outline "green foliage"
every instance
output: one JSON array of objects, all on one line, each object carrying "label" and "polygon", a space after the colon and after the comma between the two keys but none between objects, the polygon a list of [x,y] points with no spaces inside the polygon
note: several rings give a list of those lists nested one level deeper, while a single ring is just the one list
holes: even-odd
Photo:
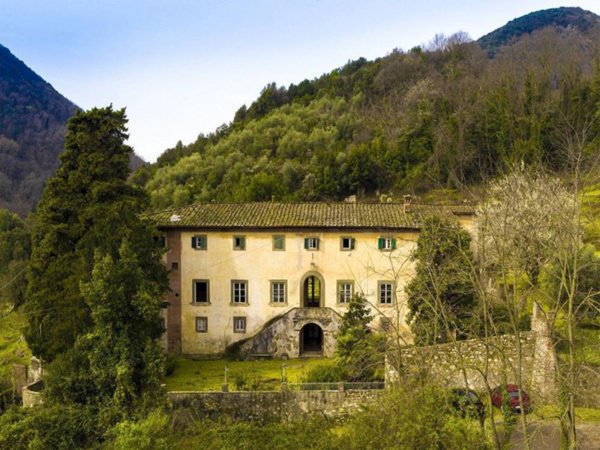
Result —
[{"label": "green foliage", "polygon": [[450,218],[431,216],[424,219],[419,236],[417,247],[411,258],[416,262],[416,274],[406,287],[409,311],[407,316],[416,344],[425,345],[449,341],[454,333],[459,339],[469,333],[473,311],[477,303],[476,294],[470,275],[475,263],[470,248],[471,239],[469,234]]},{"label": "green foliage", "polygon": [[577,7],[559,7],[533,12],[513,20],[509,21],[506,25],[487,34],[479,39],[478,41],[483,49],[487,50],[490,55],[493,55],[501,46],[509,44],[511,40],[515,39],[526,33],[531,33],[542,28],[551,26],[555,27],[574,28],[584,31],[591,27],[599,25],[600,19],[594,14]]},{"label": "green foliage", "polygon": [[161,403],[160,384],[163,373],[164,363],[157,341],[162,331],[160,320],[161,294],[163,290],[161,284],[149,280],[143,271],[139,260],[128,241],[123,242],[118,259],[98,254],[90,282],[81,284],[82,295],[90,310],[94,326],[89,332],[79,336],[74,347],[58,357],[50,367],[45,398],[53,404],[69,404],[96,405],[109,422],[128,417],[136,411],[146,410]]},{"label": "green foliage", "polygon": [[29,275],[30,281],[25,308],[30,323],[24,334],[33,353],[49,362],[73,346],[78,336],[90,330],[92,321],[89,307],[83,299],[79,283],[90,281],[95,251],[117,258],[122,241],[127,237],[142,269],[149,279],[166,284],[166,277],[159,261],[160,250],[152,241],[150,227],[139,219],[138,213],[144,209],[145,196],[143,191],[127,184],[131,148],[123,144],[127,136],[125,110],[113,111],[112,106],[78,113],[69,121],[64,151],[61,155],[62,164],[53,178],[49,180],[38,208],[32,238],[32,254]]},{"label": "green foliage", "polygon": [[381,377],[383,366],[385,350],[385,337],[372,331],[369,327],[372,317],[364,295],[357,293],[351,299],[347,310],[342,319],[337,338],[336,359],[338,370],[348,381],[369,381]]},{"label": "green foliage", "polygon": [[[156,341],[162,331],[160,317],[161,297],[167,286],[166,272],[160,262],[161,250],[152,239],[152,227],[140,219],[139,214],[145,207],[145,196],[142,190],[127,184],[131,148],[122,143],[127,138],[125,110],[115,111],[109,107],[77,113],[69,122],[61,166],[46,187],[37,213],[32,239],[32,253],[29,276],[30,283],[23,310],[28,320],[25,336],[32,351],[46,361],[44,400],[46,406],[31,416],[36,420],[46,420],[45,412],[51,411],[58,416],[57,406],[69,413],[37,428],[31,446],[49,442],[44,448],[79,448],[81,443],[65,444],[53,435],[54,425],[65,428],[65,439],[71,439],[70,430],[79,428],[77,437],[81,442],[100,436],[121,420],[141,417],[164,400],[159,386],[165,361]],[[79,417],[91,423],[78,424]],[[16,429],[24,425],[15,422]],[[21,422],[28,423],[28,415]]]},{"label": "green foliage", "polygon": [[[563,138],[571,127],[593,122],[600,96],[600,69],[588,64],[595,56],[591,48],[580,45],[581,36],[546,29],[541,35],[524,36],[512,46],[503,48],[497,58],[490,61],[479,47],[460,34],[441,39],[428,50],[405,52],[397,50],[375,61],[357,60],[316,79],[285,87],[269,84],[251,106],[239,108],[233,122],[187,146],[180,145],[168,150],[158,163],[139,175],[151,195],[152,207],[182,206],[193,202],[269,200],[273,197],[283,201],[338,200],[349,195],[372,196],[378,192],[425,191],[430,188],[459,188],[466,183],[479,183],[521,162],[544,165],[555,170],[564,169]],[[587,135],[593,137],[600,133],[596,124]],[[587,32],[593,41],[597,35],[591,28]]]},{"label": "green foliage", "polygon": [[25,224],[17,215],[5,210],[0,210],[0,310],[6,306],[17,308],[23,303],[27,284],[26,279],[26,272],[28,261],[31,251],[31,239],[30,234]]},{"label": "green foliage", "polygon": [[227,422],[217,423],[204,420],[195,422],[183,430],[175,430],[168,446],[175,449],[198,448],[209,450],[240,450],[263,449],[267,450],[292,449],[338,449],[336,436],[331,427],[331,423],[322,417],[317,418],[287,423]]},{"label": "green foliage", "polygon": [[167,450],[169,447],[167,441],[170,417],[160,410],[154,410],[147,417],[138,421],[134,421],[126,420],[116,425],[107,435],[112,439],[107,443],[106,448],[117,450]]},{"label": "green foliage", "polygon": [[317,365],[310,368],[304,377],[302,382],[309,383],[321,383],[338,382],[344,380],[344,374],[338,365]]},{"label": "green foliage", "polygon": [[0,313],[0,414],[8,405],[12,404],[16,401],[12,379],[12,364],[26,364],[30,358],[30,353],[21,335],[21,331],[26,323],[25,318],[19,309],[8,312]]},{"label": "green foliage", "polygon": [[35,450],[56,449],[65,450],[87,448],[96,444],[100,438],[96,428],[96,420],[93,409],[78,407],[57,405],[55,406],[40,406],[32,408],[15,408],[0,416],[0,448],[15,450]]},{"label": "green foliage", "polygon": [[478,421],[467,418],[461,418],[451,410],[444,391],[431,386],[423,388],[407,386],[397,391],[391,391],[376,404],[369,406],[351,417],[347,428],[348,432],[342,439],[341,448],[350,449],[441,449],[487,449],[492,447]]}]

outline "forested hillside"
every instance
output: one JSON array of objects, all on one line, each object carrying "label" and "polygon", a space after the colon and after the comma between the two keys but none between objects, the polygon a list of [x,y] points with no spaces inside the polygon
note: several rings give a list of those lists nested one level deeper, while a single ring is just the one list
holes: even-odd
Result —
[{"label": "forested hillside", "polygon": [[598,26],[600,20],[598,16],[588,11],[575,7],[561,7],[546,10],[536,11],[508,22],[506,25],[480,38],[478,42],[483,49],[487,50],[490,55],[493,55],[498,49],[523,35],[548,26],[563,28],[571,27],[579,30],[585,32],[589,29]]},{"label": "forested hillside", "polygon": [[[0,207],[24,215],[35,207],[46,181],[54,172],[59,164],[59,155],[62,151],[67,120],[75,113],[77,106],[60,94],[49,84],[17,58],[6,48],[0,45]],[[144,160],[132,153],[129,166],[134,170],[144,164]]]},{"label": "forested hillside", "polygon": [[30,69],[6,48],[0,45],[0,206],[22,214],[30,210],[36,203],[44,186],[45,181],[58,166],[58,156],[63,148],[66,121],[76,111],[76,106],[57,92],[53,87]]},{"label": "forested hillside", "polygon": [[[135,174],[136,182],[145,184],[151,194],[153,207],[177,206],[197,201],[338,200],[349,195],[369,196],[379,192],[419,192],[438,187],[454,188],[481,181],[503,169],[522,163],[540,163],[560,171],[564,160],[566,131],[584,127],[588,136],[598,136],[598,121],[592,122],[600,106],[600,28],[587,19],[587,27],[578,28],[574,19],[574,25],[536,28],[497,50],[493,58],[462,32],[447,38],[436,36],[429,45],[405,51],[396,49],[386,56],[373,61],[358,59],[319,78],[284,87],[269,84],[249,107],[241,106],[231,123],[187,146],[180,144],[165,152],[153,166],[144,168]],[[560,26],[557,15],[599,17],[583,10],[559,9],[547,14]]]}]

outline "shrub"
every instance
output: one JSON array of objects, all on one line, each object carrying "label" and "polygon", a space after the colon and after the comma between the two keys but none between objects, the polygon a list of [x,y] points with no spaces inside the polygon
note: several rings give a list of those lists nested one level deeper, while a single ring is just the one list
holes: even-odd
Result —
[{"label": "shrub", "polygon": [[201,448],[205,450],[247,450],[262,449],[266,450],[285,449],[334,449],[339,448],[336,443],[337,439],[332,430],[332,423],[320,417],[304,421],[281,423],[235,422],[228,421],[216,422],[201,420],[194,421],[185,431],[173,432],[171,444],[171,448]]},{"label": "shrub", "polygon": [[344,375],[342,371],[338,366],[334,365],[327,365],[321,364],[313,367],[309,370],[303,378],[303,382],[310,383],[317,383],[336,382],[344,380]]},{"label": "shrub", "polygon": [[173,374],[176,368],[178,367],[179,363],[177,356],[171,354],[165,357],[165,366],[164,370],[165,374],[167,377]]},{"label": "shrub", "polygon": [[125,420],[116,425],[108,434],[112,439],[106,447],[118,450],[163,450],[168,448],[166,435],[168,435],[169,417],[163,412],[159,410],[154,410],[145,418],[138,421]]},{"label": "shrub", "polygon": [[0,448],[16,450],[25,449],[67,449],[86,448],[102,439],[97,426],[94,412],[88,408],[68,406],[40,406],[28,409],[20,408],[11,409],[0,417]]},{"label": "shrub", "polygon": [[482,449],[492,448],[477,420],[458,417],[453,412],[448,404],[444,390],[429,386],[424,388],[405,388],[388,393],[381,401],[364,409],[351,417],[347,433],[342,437],[341,448],[354,449],[379,449],[384,448],[407,449]]}]

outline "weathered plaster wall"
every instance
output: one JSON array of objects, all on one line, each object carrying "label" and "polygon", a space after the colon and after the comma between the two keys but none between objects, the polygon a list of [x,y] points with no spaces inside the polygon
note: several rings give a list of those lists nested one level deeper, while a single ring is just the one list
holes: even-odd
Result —
[{"label": "weathered plaster wall", "polygon": [[[396,289],[398,305],[380,307],[382,313],[404,324],[405,310],[404,286],[413,274],[412,264],[408,263],[408,256],[416,244],[417,234],[413,232],[393,233],[399,247],[393,252],[378,251],[377,240],[380,236],[390,236],[388,232],[341,231],[337,232],[307,231],[303,232],[279,231],[204,231],[182,231],[179,262],[181,317],[181,352],[185,354],[221,354],[228,345],[256,334],[271,319],[301,305],[302,281],[308,273],[318,273],[324,280],[322,305],[343,314],[347,307],[337,303],[337,280],[353,280],[355,292],[362,291],[371,302],[377,303],[378,280],[397,280]],[[231,305],[231,280],[248,280],[248,305]],[[210,281],[210,304],[194,304],[193,299],[193,281],[197,279]],[[270,300],[270,280],[287,280],[287,304],[273,304]],[[191,237],[197,234],[207,235],[207,250],[196,250],[191,247]],[[356,246],[354,251],[340,251],[340,239],[343,235],[356,238]],[[246,316],[246,333],[233,333],[233,316]],[[208,317],[208,333],[198,333],[194,327],[196,316]],[[168,308],[168,322],[176,334],[178,322],[171,316],[177,313],[177,299],[173,298],[173,305]],[[304,250],[304,237],[320,238],[320,248],[316,251]],[[285,251],[273,250],[273,234],[285,235]],[[244,235],[246,239],[246,250],[233,250],[233,235]],[[170,256],[169,263],[176,261]]]},{"label": "weathered plaster wall", "polygon": [[351,390],[347,391],[294,391],[270,392],[266,391],[248,392],[170,392],[169,397],[175,409],[189,409],[196,417],[216,419],[220,417],[229,417],[235,420],[251,420],[266,421],[289,420],[300,420],[309,415],[320,413],[330,417],[337,416],[356,409],[362,404],[372,403],[382,396],[384,391],[380,390]]}]

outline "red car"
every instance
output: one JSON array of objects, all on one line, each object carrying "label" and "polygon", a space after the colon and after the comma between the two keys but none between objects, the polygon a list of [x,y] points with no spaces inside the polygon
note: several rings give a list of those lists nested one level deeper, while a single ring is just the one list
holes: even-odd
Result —
[{"label": "red car", "polygon": [[[506,406],[509,406],[511,411],[515,413],[521,413],[521,409],[526,414],[531,411],[531,401],[529,396],[525,390],[519,388],[518,385],[512,384],[508,384],[505,389],[501,386],[498,386],[492,390],[491,397],[492,404],[497,407],[502,409],[503,412]],[[519,397],[519,389],[520,393],[521,399]]]}]

